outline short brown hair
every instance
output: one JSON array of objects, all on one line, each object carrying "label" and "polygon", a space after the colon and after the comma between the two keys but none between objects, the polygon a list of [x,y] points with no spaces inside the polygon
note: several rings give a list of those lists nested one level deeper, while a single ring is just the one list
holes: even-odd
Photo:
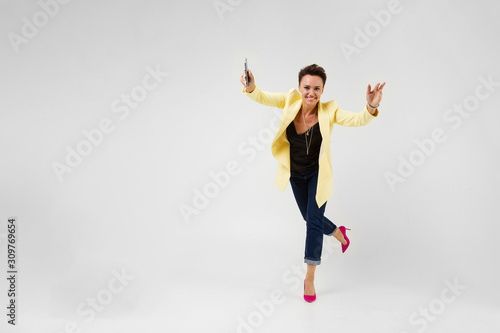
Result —
[{"label": "short brown hair", "polygon": [[301,69],[298,75],[299,82],[299,86],[303,76],[307,75],[320,76],[323,81],[323,87],[326,83],[326,74],[325,70],[321,67],[315,64],[312,64]]}]

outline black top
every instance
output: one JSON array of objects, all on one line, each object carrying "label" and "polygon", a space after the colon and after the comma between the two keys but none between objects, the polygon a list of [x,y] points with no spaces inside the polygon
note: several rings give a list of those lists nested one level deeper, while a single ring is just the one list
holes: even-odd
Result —
[{"label": "black top", "polygon": [[[291,171],[298,172],[313,171],[319,169],[319,154],[322,138],[318,122],[309,129],[309,135],[307,141],[310,145],[309,150],[309,154],[307,154],[306,137],[305,139],[306,134],[297,134],[293,120],[286,130],[287,138],[290,143],[290,157]],[[311,137],[311,142],[309,141]]]}]

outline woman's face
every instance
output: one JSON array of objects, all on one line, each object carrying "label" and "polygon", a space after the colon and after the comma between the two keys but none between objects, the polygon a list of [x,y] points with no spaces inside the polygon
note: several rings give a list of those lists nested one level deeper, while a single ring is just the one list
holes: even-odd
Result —
[{"label": "woman's face", "polygon": [[299,92],[301,92],[303,105],[311,107],[315,107],[319,100],[323,92],[323,79],[319,76],[313,76],[308,74],[308,75],[303,76],[301,81],[299,85]]}]

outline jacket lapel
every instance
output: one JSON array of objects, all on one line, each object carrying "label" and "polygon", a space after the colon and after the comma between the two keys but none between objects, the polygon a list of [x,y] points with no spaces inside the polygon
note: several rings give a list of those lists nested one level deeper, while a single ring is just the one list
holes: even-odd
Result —
[{"label": "jacket lapel", "polygon": [[278,132],[278,136],[282,136],[286,129],[295,118],[297,115],[300,109],[302,104],[302,100],[298,100],[290,106],[290,108],[286,111],[288,111],[283,120],[280,128]]},{"label": "jacket lapel", "polygon": [[290,150],[286,149],[288,141],[286,137],[286,129],[291,122],[293,121],[301,107],[302,103],[301,98],[292,104],[286,110],[282,117],[278,131],[272,144],[272,153],[274,157],[278,160],[281,165],[286,166],[289,170],[290,166]]},{"label": "jacket lapel", "polygon": [[320,127],[320,131],[322,136],[322,143],[321,143],[319,159],[321,160],[326,151],[328,151],[330,147],[330,138],[329,117],[328,112],[329,111],[324,108],[323,107],[323,103],[319,102],[318,109],[318,119]]}]

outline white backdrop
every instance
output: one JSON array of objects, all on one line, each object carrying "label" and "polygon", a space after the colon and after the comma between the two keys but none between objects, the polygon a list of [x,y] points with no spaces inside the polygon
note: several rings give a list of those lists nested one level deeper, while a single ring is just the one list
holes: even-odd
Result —
[{"label": "white backdrop", "polygon": [[[7,276],[8,218],[17,217],[16,250],[16,326],[9,324],[9,284],[6,278],[0,279],[1,332],[323,332],[469,332],[472,328],[486,332],[499,331],[498,242],[499,155],[500,49],[495,37],[500,28],[497,16],[500,6],[492,1],[367,0],[263,1],[230,0],[188,1],[137,1],[1,0],[1,48],[0,175],[0,251],[2,276]],[[337,100],[342,109],[359,112],[365,105],[366,85],[387,81],[378,117],[365,128],[334,127],[332,136],[334,192],[327,205],[326,215],[338,225],[350,227],[351,247],[342,255],[338,242],[325,238],[322,263],[316,271],[317,302],[308,305],[302,298],[305,227],[289,185],[283,194],[274,185],[277,163],[270,148],[280,110],[257,104],[244,95],[239,80],[246,57],[260,89],[282,93],[296,87],[299,69],[314,62],[325,68],[328,76],[322,101]]]}]

